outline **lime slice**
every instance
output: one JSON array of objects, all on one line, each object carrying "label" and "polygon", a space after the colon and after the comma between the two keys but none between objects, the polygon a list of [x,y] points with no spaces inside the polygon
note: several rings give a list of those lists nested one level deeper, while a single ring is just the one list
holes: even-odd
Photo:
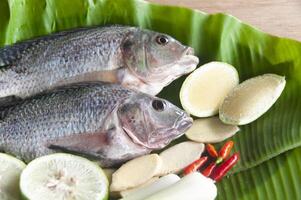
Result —
[{"label": "lime slice", "polygon": [[228,93],[236,86],[238,85],[239,81],[238,73],[234,67],[226,63],[218,62],[211,62],[202,66],[197,69],[187,77],[182,86],[180,92],[180,100],[183,107],[187,112],[195,116],[200,117],[207,117],[212,116],[218,113],[219,107]]},{"label": "lime slice", "polygon": [[21,175],[20,184],[21,191],[25,198],[32,200],[64,200],[68,199],[93,200],[104,200],[108,199],[108,186],[109,184],[106,176],[100,167],[94,163],[84,158],[68,154],[59,153],[38,158],[29,163]]},{"label": "lime slice", "polygon": [[21,172],[26,166],[23,162],[9,155],[2,153],[0,153],[0,164],[1,162],[0,169],[0,199],[3,200],[17,200],[21,197],[18,185]]}]

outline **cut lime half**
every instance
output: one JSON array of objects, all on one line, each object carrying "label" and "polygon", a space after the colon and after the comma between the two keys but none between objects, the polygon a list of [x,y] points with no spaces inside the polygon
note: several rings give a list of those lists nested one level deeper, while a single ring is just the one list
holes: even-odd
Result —
[{"label": "cut lime half", "polygon": [[9,155],[2,153],[0,153],[0,199],[3,200],[19,200],[21,196],[20,193],[18,184],[19,182],[20,175],[22,171],[26,166],[23,162]]},{"label": "cut lime half", "polygon": [[20,180],[20,188],[23,195],[26,199],[35,200],[64,200],[68,199],[93,200],[106,200],[108,197],[108,186],[109,184],[106,176],[100,167],[94,163],[84,158],[68,154],[59,153],[38,158],[28,164],[28,165],[22,173]]}]

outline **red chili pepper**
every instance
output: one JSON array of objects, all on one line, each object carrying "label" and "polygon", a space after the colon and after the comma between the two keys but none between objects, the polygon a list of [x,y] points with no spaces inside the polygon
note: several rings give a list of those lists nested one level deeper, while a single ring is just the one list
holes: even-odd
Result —
[{"label": "red chili pepper", "polygon": [[201,172],[204,176],[209,177],[214,169],[215,169],[216,165],[215,161],[214,163],[213,161],[208,167]]},{"label": "red chili pepper", "polygon": [[212,158],[217,158],[218,156],[218,154],[214,146],[210,144],[207,144],[206,147],[206,149],[210,156],[214,157]]},{"label": "red chili pepper", "polygon": [[233,147],[234,143],[234,142],[230,140],[231,141],[227,141],[220,150],[219,153],[219,155],[217,155],[223,159],[223,160],[227,158],[229,155]]},{"label": "red chili pepper", "polygon": [[199,159],[195,161],[186,167],[183,172],[185,176],[186,175],[196,171],[207,161],[208,157],[207,156],[203,156],[205,157],[202,157]]},{"label": "red chili pepper", "polygon": [[239,159],[239,155],[238,153],[234,153],[231,157],[224,162],[216,168],[215,169],[210,177],[211,178],[216,181],[220,181],[232,167],[236,164]]}]

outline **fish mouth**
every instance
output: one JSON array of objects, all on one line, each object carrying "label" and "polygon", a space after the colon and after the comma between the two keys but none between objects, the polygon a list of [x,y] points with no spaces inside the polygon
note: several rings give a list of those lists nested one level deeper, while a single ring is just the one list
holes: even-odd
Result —
[{"label": "fish mouth", "polygon": [[176,63],[182,71],[183,74],[186,74],[191,72],[196,69],[197,65],[199,62],[199,60],[197,56],[189,54],[184,55],[177,63]]},{"label": "fish mouth", "polygon": [[194,50],[190,47],[187,47],[180,59],[172,63],[162,66],[156,70],[152,72],[149,76],[143,78],[144,82],[148,83],[151,85],[155,84],[153,83],[158,83],[159,85],[163,85],[165,86],[169,84],[176,79],[195,70],[199,62],[199,58],[197,56],[193,55]]},{"label": "fish mouth", "polygon": [[[176,79],[195,70],[199,62],[199,58],[198,57],[194,55],[194,49],[190,47],[186,47],[183,51],[182,55],[177,59],[174,62],[160,66],[151,69],[147,75],[143,76],[138,74],[130,68],[131,72],[132,73],[137,77],[144,83],[154,87],[155,86],[161,88],[166,86]],[[145,60],[147,66],[148,64],[146,59],[146,61]]]},{"label": "fish mouth", "polygon": [[193,118],[189,116],[186,112],[181,113],[180,115],[175,122],[173,126],[174,129],[178,131],[179,136],[175,138],[177,138],[181,136],[191,127],[193,122]]},{"label": "fish mouth", "polygon": [[172,71],[168,71],[169,75],[167,75],[166,80],[166,84],[168,84],[172,82],[174,80],[186,74],[190,73],[195,70],[199,62],[199,58],[198,57],[194,55],[194,49],[191,47],[186,47],[183,52],[181,57],[173,63],[169,64],[168,65],[163,67],[163,69],[172,69]]},{"label": "fish mouth", "polygon": [[191,47],[186,47],[183,52],[182,56],[175,64],[180,66],[178,67],[182,70],[182,74],[186,74],[191,72],[196,69],[196,67],[199,62],[199,61],[198,57],[194,55],[194,49]]},{"label": "fish mouth", "polygon": [[158,130],[157,129],[155,133],[151,133],[151,135],[153,135],[157,134],[159,136],[150,139],[145,146],[150,149],[155,150],[161,149],[165,147],[172,141],[180,137],[184,134],[184,132],[180,132],[176,127],[171,127],[173,128],[163,128]]},{"label": "fish mouth", "polygon": [[179,124],[176,129],[180,132],[184,134],[192,125],[193,121],[194,120],[190,117],[189,116],[185,117],[186,118],[179,120],[182,122],[179,122]]},{"label": "fish mouth", "polygon": [[[163,69],[170,69],[170,70],[163,72],[160,73],[162,74],[156,74],[158,78],[160,78],[159,82],[161,83],[159,84],[164,84],[165,86],[169,84],[176,79],[186,74],[190,73],[195,70],[199,62],[199,60],[197,56],[190,54],[192,50],[187,49],[187,54],[183,55],[179,60],[174,63],[164,66]],[[165,77],[162,76],[165,75]]]},{"label": "fish mouth", "polygon": [[128,135],[135,144],[142,146],[145,148],[152,150],[161,149],[168,145],[170,142],[180,137],[192,126],[193,120],[191,117],[184,115],[186,116],[181,115],[176,121],[172,127],[166,128],[161,128],[156,130],[149,134],[150,135],[154,137],[149,138],[146,142],[142,142],[139,138],[135,136],[135,134],[123,127],[124,132]]},{"label": "fish mouth", "polygon": [[161,149],[168,145],[171,142],[176,139],[180,137],[192,126],[193,120],[191,117],[187,116],[181,117],[179,117],[174,124],[173,127],[166,129],[167,128],[157,130],[159,136],[160,135],[161,136],[159,140],[154,140],[149,143],[151,144],[148,144],[149,148],[154,149]]},{"label": "fish mouth", "polygon": [[194,55],[194,49],[191,47],[186,47],[184,50],[183,56],[184,55]]}]

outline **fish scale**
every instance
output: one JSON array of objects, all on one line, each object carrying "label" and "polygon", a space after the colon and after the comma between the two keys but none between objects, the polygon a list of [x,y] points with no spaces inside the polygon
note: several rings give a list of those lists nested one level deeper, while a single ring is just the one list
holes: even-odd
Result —
[{"label": "fish scale", "polygon": [[[26,99],[4,108],[0,112],[0,150],[7,152],[25,160],[29,161],[37,157],[59,151],[69,151],[80,154],[99,160],[102,166],[110,166],[115,165],[140,155],[148,153],[154,149],[159,149],[164,147],[171,141],[183,134],[186,129],[191,125],[192,119],[183,111],[165,100],[132,90],[124,88],[119,85],[99,82],[92,83],[81,83],[60,87],[54,90],[48,91]],[[155,101],[163,101],[166,106],[166,111],[158,111],[152,102]],[[157,144],[153,144],[154,140]]]},{"label": "fish scale", "polygon": [[[30,160],[37,155],[33,154],[28,154],[28,151],[35,146],[37,150],[37,154],[40,154],[39,150],[43,151],[47,149],[36,143],[41,137],[42,141],[56,137],[66,136],[73,133],[73,131],[79,134],[86,132],[93,132],[101,128],[101,122],[113,108],[116,103],[116,99],[124,98],[131,94],[130,90],[119,89],[114,89],[114,95],[105,91],[111,88],[97,85],[89,85],[76,88],[69,88],[46,94],[40,95],[38,97],[31,100],[25,100],[23,103],[7,109],[6,114],[2,121],[0,131],[1,136],[0,143],[0,149],[10,149],[10,147],[15,147],[10,151],[18,155],[26,160]],[[33,143],[25,149],[22,145],[17,145],[17,144]],[[15,133],[14,137],[5,137],[4,134],[10,135]]]},{"label": "fish scale", "polygon": [[[0,49],[0,98],[11,96],[15,96],[24,98],[61,85],[86,81],[104,81],[118,83],[126,87],[151,94],[157,94],[165,86],[180,75],[188,73],[195,68],[198,60],[195,56],[191,55],[191,49],[181,44],[177,41],[169,36],[159,33],[134,27],[122,26],[110,26],[108,27],[94,27],[77,29],[53,34],[22,42]],[[155,37],[163,37],[163,35],[170,40],[169,45],[159,45]],[[170,72],[176,74],[171,77]],[[5,102],[3,98],[0,102]],[[157,68],[163,68],[159,71]],[[162,74],[162,70],[166,72]]]},{"label": "fish scale", "polygon": [[[111,29],[99,31],[100,28],[93,28],[72,32],[71,34],[59,35],[61,37],[52,37],[45,41],[34,42],[32,45],[25,45],[28,49],[18,54],[17,59],[12,61],[10,68],[6,71],[2,72],[0,76],[0,81],[1,81],[7,84],[0,84],[0,97],[1,95],[1,91],[7,91],[7,94],[3,94],[3,96],[12,95],[8,93],[16,84],[19,87],[14,89],[19,92],[21,96],[29,96],[29,93],[37,93],[43,91],[47,85],[51,85],[66,78],[89,72],[97,71],[101,65],[102,70],[109,70],[117,68],[119,66],[107,66],[108,60],[112,57],[122,38],[122,34],[126,34],[126,32],[118,33],[117,27],[114,31],[115,35],[113,36],[120,38],[113,43],[112,40],[109,40],[108,35],[112,36]],[[41,87],[32,87],[32,85],[37,85],[39,83]],[[105,36],[107,40],[100,39]],[[100,42],[101,45],[93,45]],[[86,34],[81,34],[83,30]],[[14,79],[12,79],[12,74],[14,74]],[[47,58],[48,62],[44,63]],[[81,50],[85,47],[85,51]],[[22,91],[27,91],[23,93]]]}]

